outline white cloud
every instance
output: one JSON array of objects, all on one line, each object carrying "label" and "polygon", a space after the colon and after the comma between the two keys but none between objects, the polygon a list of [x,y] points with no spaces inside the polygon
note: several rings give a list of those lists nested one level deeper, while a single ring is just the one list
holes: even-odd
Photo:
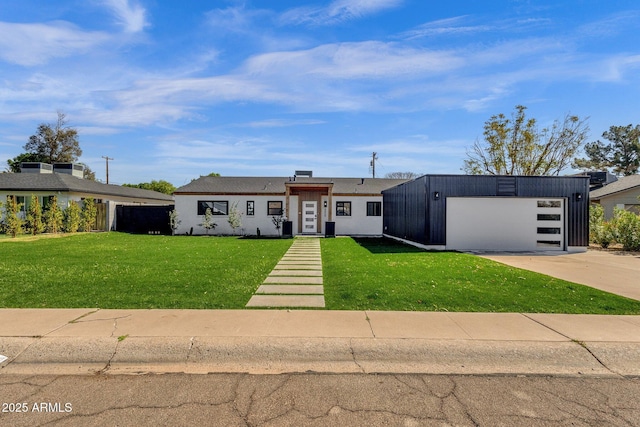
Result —
[{"label": "white cloud", "polygon": [[285,52],[275,52],[258,55],[251,58],[245,63],[244,72],[249,75],[286,75],[286,79],[297,78],[322,78],[341,79],[386,78],[410,75],[421,75],[445,72],[463,65],[463,60],[452,52],[410,48],[399,44],[371,41],[352,43],[326,44],[311,49]]},{"label": "white cloud", "polygon": [[303,24],[322,25],[330,25],[364,17],[365,16],[377,13],[387,9],[398,7],[402,2],[402,0],[335,0],[325,7],[300,7],[288,10],[281,17],[281,22],[297,25]]},{"label": "white cloud", "polygon": [[468,17],[464,16],[459,16],[450,18],[428,22],[408,31],[404,32],[400,36],[409,40],[414,39],[433,36],[467,34],[490,31],[493,27],[489,25],[463,25],[463,21]]},{"label": "white cloud", "polygon": [[102,32],[90,32],[81,30],[69,23],[60,21],[46,23],[36,23],[24,24],[0,22],[0,58],[8,62],[25,66],[34,66],[47,63],[50,59],[84,54],[90,51],[98,45],[102,44],[109,40],[109,35]]},{"label": "white cloud", "polygon": [[275,128],[286,127],[314,125],[325,124],[326,122],[322,120],[308,119],[291,120],[277,119],[270,119],[268,120],[256,121],[248,123],[244,125],[252,128]]},{"label": "white cloud", "polygon": [[105,6],[109,8],[115,16],[118,22],[124,29],[128,33],[135,33],[143,31],[145,27],[149,25],[147,21],[147,12],[143,7],[133,1],[125,0],[104,0]]}]

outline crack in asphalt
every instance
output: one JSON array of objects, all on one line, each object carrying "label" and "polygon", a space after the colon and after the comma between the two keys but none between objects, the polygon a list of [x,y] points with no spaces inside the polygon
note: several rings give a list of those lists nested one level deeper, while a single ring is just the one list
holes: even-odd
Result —
[{"label": "crack in asphalt", "polygon": [[[58,402],[68,399],[74,401],[73,412],[41,414],[30,417],[23,414],[0,414],[3,424],[19,426],[34,425],[83,424],[115,425],[132,416],[139,422],[165,424],[169,421],[177,425],[193,416],[201,417],[197,423],[210,422],[250,426],[267,425],[385,424],[413,426],[435,423],[446,425],[483,425],[554,424],[575,423],[591,425],[633,426],[640,420],[640,403],[634,398],[640,391],[640,378],[596,379],[541,377],[385,374],[281,374],[275,375],[219,374],[197,375],[167,374],[134,376],[0,376],[3,399],[11,401]],[[93,389],[96,394],[95,400],[83,401]],[[154,393],[158,394],[159,403],[154,402]]]}]

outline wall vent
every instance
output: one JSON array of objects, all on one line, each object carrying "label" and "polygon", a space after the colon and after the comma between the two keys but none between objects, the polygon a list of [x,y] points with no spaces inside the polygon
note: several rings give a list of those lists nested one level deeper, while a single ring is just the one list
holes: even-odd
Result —
[{"label": "wall vent", "polygon": [[497,177],[497,196],[517,196],[517,186],[515,177]]}]

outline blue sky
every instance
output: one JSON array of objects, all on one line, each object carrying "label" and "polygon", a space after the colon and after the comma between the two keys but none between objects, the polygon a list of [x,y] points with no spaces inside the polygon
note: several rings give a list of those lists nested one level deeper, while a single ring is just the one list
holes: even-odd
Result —
[{"label": "blue sky", "polygon": [[291,176],[296,169],[313,170],[315,176],[371,177],[369,161],[373,151],[378,152],[377,176],[396,171],[427,173],[460,173],[466,151],[482,134],[483,123],[496,113],[510,114],[519,103],[544,127],[569,113],[588,118],[593,141],[612,125],[638,124],[640,107],[640,6],[636,0],[464,1],[433,2],[422,0],[229,1],[97,0],[0,0],[0,168],[19,153],[40,122],[53,122],[59,109],[79,131],[83,161],[95,171],[98,179],[105,180],[105,156],[110,156],[110,183],[134,183],[165,179],[177,186],[214,171],[226,176]]}]

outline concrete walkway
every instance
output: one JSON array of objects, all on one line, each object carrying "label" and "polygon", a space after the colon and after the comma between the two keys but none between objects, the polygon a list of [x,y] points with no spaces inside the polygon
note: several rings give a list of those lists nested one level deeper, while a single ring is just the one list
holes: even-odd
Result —
[{"label": "concrete walkway", "polygon": [[0,354],[7,358],[0,365],[0,374],[119,374],[176,372],[197,373],[221,372],[276,373],[288,372],[473,374],[609,376],[640,376],[640,316],[567,315],[553,314],[408,312],[300,310],[108,310],[86,309],[0,309]]},{"label": "concrete walkway", "polygon": [[319,308],[325,308],[320,242],[318,238],[296,237],[292,245],[249,301],[245,307],[265,307]]}]

